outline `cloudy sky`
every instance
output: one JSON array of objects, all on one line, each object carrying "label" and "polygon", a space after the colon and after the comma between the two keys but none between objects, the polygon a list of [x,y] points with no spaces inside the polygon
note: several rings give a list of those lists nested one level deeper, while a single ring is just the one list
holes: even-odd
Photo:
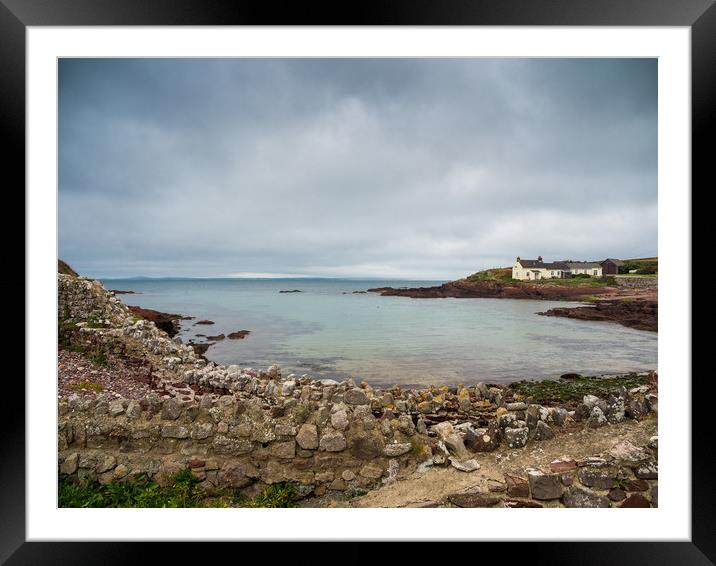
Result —
[{"label": "cloudy sky", "polygon": [[221,276],[259,274],[453,279],[484,268],[511,264],[515,257],[544,256],[545,260],[643,257],[657,254],[657,64],[655,59],[123,59],[63,59],[59,65],[59,254],[83,276]]}]

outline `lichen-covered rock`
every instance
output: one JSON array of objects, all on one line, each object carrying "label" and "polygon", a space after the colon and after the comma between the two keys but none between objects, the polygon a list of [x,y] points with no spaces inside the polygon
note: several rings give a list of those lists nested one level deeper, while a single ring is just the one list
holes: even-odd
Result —
[{"label": "lichen-covered rock", "polygon": [[527,443],[529,432],[529,430],[526,426],[521,428],[507,428],[504,433],[506,444],[511,448],[523,448]]},{"label": "lichen-covered rock", "polygon": [[592,428],[598,428],[606,425],[608,421],[607,420],[601,408],[595,405],[591,410],[590,416],[587,420],[587,425]]},{"label": "lichen-covered rock", "polygon": [[480,464],[474,459],[470,459],[460,460],[456,458],[451,456],[449,459],[451,466],[460,471],[465,472],[472,472],[480,469]]},{"label": "lichen-covered rock", "polygon": [[658,462],[650,460],[639,465],[634,469],[634,473],[637,478],[642,479],[658,479]]},{"label": "lichen-covered rock", "polygon": [[592,466],[585,466],[578,469],[577,474],[578,479],[584,486],[604,490],[612,488],[618,475],[618,470],[609,466],[604,467]]},{"label": "lichen-covered rock", "polygon": [[528,473],[530,492],[533,499],[544,500],[559,499],[562,495],[562,484],[559,475],[553,474],[545,474],[537,470],[530,470]]},{"label": "lichen-covered rock", "polygon": [[464,441],[467,448],[474,452],[490,452],[496,450],[500,445],[500,441],[502,434],[500,429],[493,424],[489,428],[476,431],[469,427],[466,433]]},{"label": "lichen-covered rock", "polygon": [[567,489],[562,498],[562,501],[566,508],[607,508],[611,507],[609,499],[601,495],[592,493],[586,490],[573,486]]},{"label": "lichen-covered rock", "polygon": [[179,418],[181,414],[182,406],[180,402],[174,398],[164,399],[164,402],[162,403],[161,418],[164,420],[175,420]]},{"label": "lichen-covered rock", "polygon": [[320,439],[319,444],[319,449],[330,452],[338,452],[343,450],[347,447],[345,436],[339,431],[326,432]]},{"label": "lichen-covered rock", "polygon": [[350,405],[368,405],[370,401],[369,400],[366,394],[363,390],[358,388],[354,388],[349,390],[345,392],[344,397],[344,402]]},{"label": "lichen-covered rock", "polygon": [[300,447],[306,450],[311,450],[319,448],[319,439],[317,426],[313,424],[302,424],[296,436],[296,441]]},{"label": "lichen-covered rock", "polygon": [[536,423],[534,431],[534,440],[545,440],[553,438],[555,435],[554,431],[545,422],[540,420]]},{"label": "lichen-covered rock", "polygon": [[60,466],[60,473],[70,475],[75,473],[78,469],[79,455],[76,453],[70,453],[63,461]]},{"label": "lichen-covered rock", "polygon": [[387,443],[384,448],[384,454],[389,457],[395,457],[400,456],[407,453],[411,451],[411,443]]}]

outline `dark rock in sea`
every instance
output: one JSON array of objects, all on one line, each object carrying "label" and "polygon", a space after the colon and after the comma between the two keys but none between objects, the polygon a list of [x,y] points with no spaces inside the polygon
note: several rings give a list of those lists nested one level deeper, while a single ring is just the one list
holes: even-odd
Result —
[{"label": "dark rock in sea", "polygon": [[586,320],[616,322],[631,328],[656,332],[658,328],[658,302],[654,300],[625,300],[614,299],[597,301],[594,305],[551,309],[537,314],[548,316],[566,317],[575,319]]},{"label": "dark rock in sea", "polygon": [[570,380],[571,379],[578,379],[582,376],[581,375],[577,373],[565,373],[560,376],[560,379]]},{"label": "dark rock in sea", "polygon": [[207,336],[207,340],[214,341],[218,341],[223,340],[226,338],[225,334],[221,333],[221,334],[213,336]]},{"label": "dark rock in sea", "polygon": [[128,290],[123,290],[112,289],[108,290],[112,293],[117,294],[141,294],[141,292],[139,292]]},{"label": "dark rock in sea", "polygon": [[242,330],[230,333],[229,333],[227,337],[233,340],[246,338],[245,337],[250,334],[250,331],[246,330]]},{"label": "dark rock in sea", "polygon": [[157,327],[165,332],[171,337],[176,336],[179,330],[179,320],[186,320],[190,318],[183,315],[159,312],[155,310],[142,308],[137,306],[127,305],[130,311],[135,315],[150,321],[154,322]]},{"label": "dark rock in sea", "polygon": [[200,320],[195,323],[195,325],[211,325],[215,324],[214,321],[208,320]]},{"label": "dark rock in sea", "polygon": [[294,289],[292,290],[280,290],[279,293],[300,293],[304,291],[298,289]]}]

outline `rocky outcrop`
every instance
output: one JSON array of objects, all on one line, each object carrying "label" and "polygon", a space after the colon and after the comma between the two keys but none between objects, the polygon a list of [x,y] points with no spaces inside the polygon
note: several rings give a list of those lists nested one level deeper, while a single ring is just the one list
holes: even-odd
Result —
[{"label": "rocky outcrop", "polygon": [[656,332],[658,328],[658,302],[654,300],[622,300],[616,299],[598,301],[591,305],[565,308],[555,308],[538,314],[546,316],[558,316],[583,320],[615,322],[631,328]]},{"label": "rocky outcrop", "polygon": [[528,283],[510,283],[490,280],[480,281],[471,281],[467,279],[460,279],[437,286],[412,288],[399,288],[385,287],[368,289],[369,292],[379,293],[384,296],[402,296],[416,298],[498,298],[548,300],[576,300],[582,297],[596,295],[607,295],[616,291],[613,287],[592,285],[564,285],[545,283],[532,284]]}]

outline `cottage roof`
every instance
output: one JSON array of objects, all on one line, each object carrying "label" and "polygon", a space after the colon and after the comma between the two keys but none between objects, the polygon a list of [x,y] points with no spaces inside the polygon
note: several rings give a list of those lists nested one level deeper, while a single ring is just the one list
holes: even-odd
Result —
[{"label": "cottage roof", "polygon": [[600,268],[602,263],[592,262],[563,262],[567,267],[569,269],[579,269]]},{"label": "cottage roof", "polygon": [[618,259],[610,258],[608,258],[601,262],[603,264],[609,261],[610,262],[611,262],[618,266],[623,266],[624,264],[624,262]]},{"label": "cottage roof", "polygon": [[530,260],[520,259],[519,262],[523,268],[527,268],[550,269],[554,270],[559,269],[563,270],[568,269],[567,265],[563,262],[550,262],[546,263],[540,260]]}]

